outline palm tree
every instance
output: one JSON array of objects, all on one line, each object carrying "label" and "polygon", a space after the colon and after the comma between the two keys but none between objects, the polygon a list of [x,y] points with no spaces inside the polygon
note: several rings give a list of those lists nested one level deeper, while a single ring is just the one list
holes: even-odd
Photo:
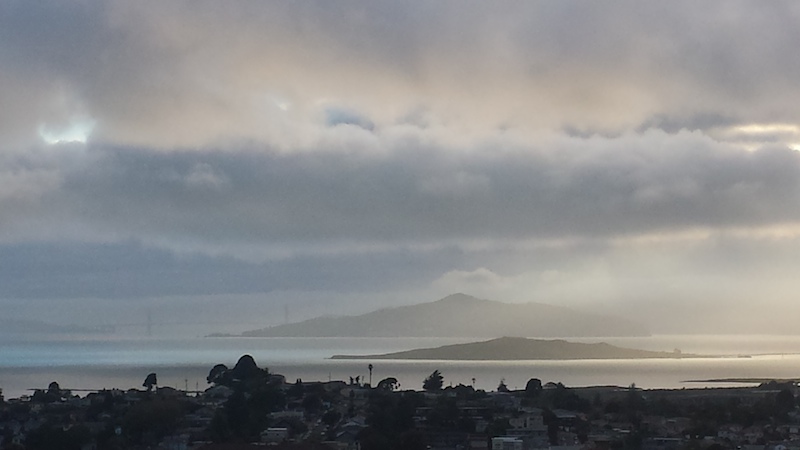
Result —
[{"label": "palm tree", "polygon": [[374,366],[370,363],[368,366],[369,374],[369,384],[371,388],[372,386],[372,374]]}]

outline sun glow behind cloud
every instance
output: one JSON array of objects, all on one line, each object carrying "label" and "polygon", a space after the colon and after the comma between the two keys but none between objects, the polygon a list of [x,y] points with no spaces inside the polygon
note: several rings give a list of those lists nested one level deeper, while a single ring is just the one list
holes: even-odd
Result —
[{"label": "sun glow behind cloud", "polygon": [[52,145],[62,143],[86,143],[96,125],[96,121],[89,118],[79,118],[71,120],[67,125],[52,125],[45,123],[41,124],[38,128],[38,136],[47,144]]},{"label": "sun glow behind cloud", "polygon": [[772,124],[753,124],[741,125],[733,127],[735,131],[748,134],[758,134],[779,133],[794,134],[798,133],[800,129],[797,125],[781,123],[774,123]]},{"label": "sun glow behind cloud", "polygon": [[749,151],[754,151],[766,145],[784,145],[794,150],[800,150],[800,126],[789,123],[749,123],[732,126],[716,128],[709,130],[709,134],[713,137],[723,142],[736,143]]}]

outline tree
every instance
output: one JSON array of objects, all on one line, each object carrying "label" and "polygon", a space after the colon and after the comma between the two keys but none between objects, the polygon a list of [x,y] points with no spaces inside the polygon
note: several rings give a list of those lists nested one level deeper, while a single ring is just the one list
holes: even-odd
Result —
[{"label": "tree", "polygon": [[123,418],[122,427],[126,434],[133,442],[154,444],[158,442],[160,438],[173,432],[186,412],[182,403],[175,399],[164,399],[154,395],[150,400],[142,401],[134,405],[128,410]]},{"label": "tree", "polygon": [[498,418],[491,421],[487,426],[485,432],[489,437],[492,437],[504,435],[510,427],[509,420],[504,418],[502,419]]},{"label": "tree", "polygon": [[287,395],[291,398],[298,399],[302,399],[305,393],[305,389],[302,380],[299,378],[297,378],[294,384],[286,391]]},{"label": "tree", "polygon": [[142,387],[146,387],[148,392],[152,391],[152,388],[158,384],[157,380],[157,376],[156,373],[149,373],[145,379]]},{"label": "tree", "polygon": [[59,384],[55,381],[52,381],[48,386],[48,393],[53,395],[60,396],[61,394],[61,389]]},{"label": "tree", "polygon": [[55,427],[47,423],[42,426],[28,433],[25,442],[25,448],[33,450],[80,450],[87,443],[91,441],[91,434],[88,428],[84,425],[76,425],[66,430],[61,427]]},{"label": "tree", "polygon": [[415,422],[414,418],[417,408],[424,405],[424,399],[419,393],[407,392],[399,394],[389,394],[378,390],[372,392],[366,415],[366,420],[368,427],[362,430],[359,437],[362,450],[402,450],[425,449],[424,436],[418,436],[419,430],[415,430]]},{"label": "tree", "polygon": [[392,391],[396,389],[398,385],[398,380],[393,377],[388,377],[381,380],[377,385],[377,389],[382,390],[388,391]]},{"label": "tree", "polygon": [[229,372],[229,370],[227,366],[223,364],[216,364],[210,371],[207,377],[207,383],[217,385],[222,385],[226,384]]},{"label": "tree", "polygon": [[62,390],[57,382],[54,381],[49,384],[47,390],[36,389],[31,399],[32,401],[42,403],[49,403],[58,402],[68,398],[71,394],[69,390]]},{"label": "tree", "polygon": [[447,396],[439,396],[426,417],[427,425],[437,428],[455,428],[459,418],[460,412],[455,398]]},{"label": "tree", "polygon": [[559,429],[557,421],[552,421],[547,424],[547,434],[550,445],[558,445],[559,441],[558,439],[559,433]]},{"label": "tree", "polygon": [[341,418],[341,414],[337,411],[335,409],[331,409],[326,412],[321,418],[322,422],[328,426],[328,427],[332,428],[338,423]]},{"label": "tree", "polygon": [[505,382],[505,379],[501,379],[499,384],[497,388],[497,392],[502,392],[507,393],[510,391],[509,390]]},{"label": "tree", "polygon": [[259,368],[251,355],[247,354],[241,356],[234,367],[231,371],[232,379],[245,381],[254,378],[260,377],[266,373],[266,369],[263,370]]},{"label": "tree", "polygon": [[227,386],[236,389],[252,390],[257,389],[261,386],[268,383],[270,379],[270,374],[267,368],[259,368],[252,356],[245,353],[237,362],[233,369],[225,373],[224,378]]},{"label": "tree", "polygon": [[795,399],[791,391],[787,389],[783,389],[779,391],[775,398],[775,412],[777,416],[781,417],[785,417],[787,414],[795,409]]},{"label": "tree", "polygon": [[[215,415],[210,426],[211,439],[220,442],[255,439],[262,430],[268,425],[269,413],[283,409],[286,403],[286,397],[282,389],[282,380],[278,377],[271,377],[267,368],[259,368],[251,355],[243,355],[234,368],[227,372],[222,364],[214,367],[209,375],[209,380],[217,379],[214,375],[221,375],[222,382],[233,390],[232,394]],[[305,391],[302,380],[298,379],[292,388],[292,394],[297,394],[300,399]],[[308,400],[304,405],[308,410],[318,410],[321,404],[321,398]]]},{"label": "tree", "polygon": [[536,378],[531,378],[527,383],[525,389],[526,395],[531,397],[535,397],[539,395],[542,390],[542,384],[540,379]]},{"label": "tree", "polygon": [[443,377],[438,369],[433,372],[424,380],[423,385],[423,389],[429,392],[433,392],[441,390],[443,386]]},{"label": "tree", "polygon": [[322,399],[319,395],[315,393],[311,393],[303,398],[301,402],[302,406],[306,412],[312,414],[317,412],[323,407]]}]

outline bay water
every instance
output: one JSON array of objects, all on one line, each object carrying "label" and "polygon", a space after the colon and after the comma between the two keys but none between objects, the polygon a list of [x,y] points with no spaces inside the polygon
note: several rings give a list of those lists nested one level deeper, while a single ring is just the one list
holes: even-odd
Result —
[{"label": "bay water", "polygon": [[511,388],[523,388],[529,378],[560,382],[568,386],[614,385],[623,387],[633,384],[643,388],[685,388],[738,385],[697,380],[732,378],[800,378],[800,336],[740,335],[657,335],[637,338],[564,338],[576,342],[605,342],[623,347],[663,351],[679,349],[683,352],[724,357],[702,358],[629,360],[487,361],[331,360],[333,354],[374,354],[476,341],[482,339],[426,338],[164,338],[98,336],[38,339],[6,337],[0,340],[0,385],[6,398],[20,397],[55,380],[64,388],[80,391],[107,388],[139,388],[148,373],[156,371],[160,385],[192,390],[202,390],[207,387],[206,376],[213,365],[222,363],[232,367],[242,354],[251,354],[259,365],[286,376],[287,380],[346,380],[358,376],[365,381],[369,380],[368,364],[373,364],[373,384],[388,376],[398,378],[402,389],[421,389],[422,381],[434,370],[441,370],[447,385],[465,384],[493,391],[502,379]]}]

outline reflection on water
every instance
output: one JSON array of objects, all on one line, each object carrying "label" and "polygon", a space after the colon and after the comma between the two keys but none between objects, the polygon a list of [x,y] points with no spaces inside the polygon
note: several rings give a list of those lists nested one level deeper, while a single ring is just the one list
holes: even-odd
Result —
[{"label": "reflection on water", "polygon": [[[240,355],[247,353],[253,355],[258,363],[286,376],[290,380],[301,378],[307,380],[347,379],[351,376],[367,375],[367,363],[374,363],[374,382],[391,375],[399,379],[402,388],[419,389],[423,379],[436,368],[443,372],[446,384],[471,384],[474,377],[477,388],[494,390],[502,377],[510,387],[523,387],[529,378],[534,377],[547,381],[561,381],[567,386],[612,385],[626,386],[632,383],[645,388],[669,388],[698,387],[704,384],[685,384],[686,380],[724,378],[792,378],[800,376],[800,338],[793,336],[655,336],[647,338],[569,339],[575,341],[592,342],[603,341],[622,346],[652,350],[669,350],[679,348],[685,353],[722,354],[734,357],[669,360],[515,361],[351,361],[325,359],[336,353],[371,354],[473,341],[469,339],[409,338],[394,339],[352,338],[319,339],[307,338],[145,339],[0,341],[0,386],[7,397],[20,396],[27,388],[43,387],[53,380],[68,388],[94,389],[102,387],[130,388],[140,386],[148,372],[157,371],[160,383],[180,388],[205,388],[207,371],[216,363],[234,364]],[[739,358],[741,354],[770,355]]]}]

